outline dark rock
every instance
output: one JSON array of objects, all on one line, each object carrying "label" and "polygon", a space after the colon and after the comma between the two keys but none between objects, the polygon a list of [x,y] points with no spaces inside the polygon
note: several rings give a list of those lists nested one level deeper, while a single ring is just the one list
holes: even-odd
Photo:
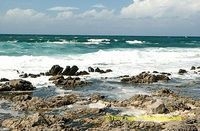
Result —
[{"label": "dark rock", "polygon": [[197,69],[200,69],[200,66],[198,66]]},{"label": "dark rock", "polygon": [[40,74],[29,74],[28,76],[32,77],[30,78],[35,78],[40,77]]},{"label": "dark rock", "polygon": [[6,78],[2,78],[1,77],[0,82],[5,82],[10,80]]},{"label": "dark rock", "polygon": [[95,72],[101,72],[101,70],[97,67],[95,70]]},{"label": "dark rock", "polygon": [[86,71],[81,71],[76,73],[77,76],[82,75],[88,75],[90,74]]},{"label": "dark rock", "polygon": [[172,74],[170,73],[162,72],[159,74],[166,75],[170,76]]},{"label": "dark rock", "polygon": [[124,78],[120,81],[122,82],[129,83],[152,83],[160,81],[166,81],[170,80],[169,77],[168,77],[165,75],[156,75],[144,72],[140,73],[139,75],[126,78]]},{"label": "dark rock", "polygon": [[194,66],[192,66],[190,70],[195,70],[197,68]]},{"label": "dark rock", "polygon": [[68,75],[72,76],[76,75],[76,72],[80,69],[76,66],[72,66],[68,74]]},{"label": "dark rock", "polygon": [[46,74],[42,72],[39,74],[43,76]]},{"label": "dark rock", "polygon": [[160,73],[157,71],[153,71],[153,73]]},{"label": "dark rock", "polygon": [[63,69],[63,68],[58,65],[53,65],[55,66],[51,66],[53,67],[49,70],[49,74],[52,75],[58,75],[62,73]]},{"label": "dark rock", "polygon": [[71,78],[73,77],[69,77],[65,79],[59,79],[52,82],[57,86],[60,86],[64,88],[73,88],[81,86],[84,86],[88,84],[89,83],[85,81],[81,81],[79,77]]},{"label": "dark rock", "polygon": [[35,89],[31,83],[31,82],[20,79],[15,79],[13,80],[9,80],[11,81],[7,82],[0,87],[0,91],[26,91]]},{"label": "dark rock", "polygon": [[110,69],[108,69],[104,72],[109,73],[107,72],[112,72],[112,70]]},{"label": "dark rock", "polygon": [[184,69],[180,69],[178,73],[178,74],[182,75],[188,72]]},{"label": "dark rock", "polygon": [[20,78],[28,78],[28,74],[26,73],[24,74],[19,75]]},{"label": "dark rock", "polygon": [[94,72],[95,71],[92,67],[88,67],[88,72]]},{"label": "dark rock", "polygon": [[59,79],[63,79],[65,78],[61,75],[57,75],[55,76],[51,76],[53,77],[49,78],[49,81],[58,80]]},{"label": "dark rock", "polygon": [[62,75],[68,75],[70,71],[71,67],[70,69],[70,66],[66,66],[65,70],[62,72]]},{"label": "dark rock", "polygon": [[185,111],[186,110],[191,110],[191,107],[188,106],[182,102],[176,101],[177,102],[173,102],[166,105],[168,110],[171,112],[179,110]]}]

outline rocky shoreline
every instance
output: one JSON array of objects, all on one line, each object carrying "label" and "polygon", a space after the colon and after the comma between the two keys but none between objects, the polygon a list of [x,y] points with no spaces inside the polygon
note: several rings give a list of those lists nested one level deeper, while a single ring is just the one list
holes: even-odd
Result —
[{"label": "rocky shoreline", "polygon": [[[59,130],[68,130],[73,131],[86,130],[90,131],[103,130],[118,130],[153,131],[196,131],[200,130],[200,100],[195,99],[179,95],[178,93],[166,88],[157,89],[149,95],[141,94],[134,95],[128,99],[122,100],[109,99],[104,95],[96,93],[86,97],[76,93],[69,93],[62,96],[54,96],[47,98],[33,97],[31,91],[34,91],[35,89],[31,82],[21,79],[9,80],[5,78],[1,78],[0,91],[1,95],[0,100],[5,101],[10,104],[9,108],[14,111],[19,112],[19,115],[15,117],[10,116],[0,121],[0,130],[50,130],[54,131]],[[34,79],[43,75],[49,76],[49,80],[59,88],[68,89],[72,90],[79,87],[83,88],[93,83],[79,77],[80,76],[88,76],[91,72],[104,73],[108,73],[113,71],[110,69],[102,70],[99,68],[88,67],[88,71],[77,71],[80,69],[76,66],[68,66],[64,69],[58,65],[54,65],[50,70],[44,73],[34,74],[22,73],[19,77],[24,78],[30,77]],[[122,84],[150,84],[160,82],[167,82],[171,80],[169,73],[155,71],[153,72],[143,72],[135,76],[125,76],[119,77]],[[188,71],[181,69],[177,72],[181,75],[184,75]],[[198,72],[196,67],[192,67],[191,70]],[[21,90],[21,93],[17,92]]]}]

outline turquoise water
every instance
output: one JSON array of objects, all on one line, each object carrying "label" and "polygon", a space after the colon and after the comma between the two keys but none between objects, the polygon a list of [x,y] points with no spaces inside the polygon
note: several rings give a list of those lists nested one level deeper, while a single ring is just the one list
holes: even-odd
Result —
[{"label": "turquoise water", "polygon": [[0,55],[13,56],[31,55],[36,56],[44,56],[61,55],[78,54],[82,54],[96,52],[100,50],[107,50],[122,49],[145,48],[164,48],[168,47],[187,48],[200,48],[200,37],[162,37],[140,36],[76,36],[70,35],[72,36],[58,35],[0,35]]}]

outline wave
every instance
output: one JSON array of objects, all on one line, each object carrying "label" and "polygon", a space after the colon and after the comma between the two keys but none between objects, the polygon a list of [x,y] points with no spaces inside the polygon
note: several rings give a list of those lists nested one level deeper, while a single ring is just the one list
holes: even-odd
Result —
[{"label": "wave", "polygon": [[126,43],[131,44],[143,44],[144,42],[145,41],[134,40],[132,41],[126,41]]},{"label": "wave", "polygon": [[47,43],[53,44],[51,43],[56,44],[74,44],[79,43],[75,40],[66,41],[68,40],[59,39],[61,40],[59,41],[47,41]]},{"label": "wave", "polygon": [[86,44],[99,44],[103,43],[108,44],[110,43],[110,39],[88,39],[87,42],[83,42]]}]

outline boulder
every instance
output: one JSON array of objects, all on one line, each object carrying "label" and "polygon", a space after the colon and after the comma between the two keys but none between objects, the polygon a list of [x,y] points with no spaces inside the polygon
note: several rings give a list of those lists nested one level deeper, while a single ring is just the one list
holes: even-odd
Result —
[{"label": "boulder", "polygon": [[62,75],[68,75],[70,71],[71,67],[70,69],[70,66],[66,66],[65,70],[62,72]]},{"label": "boulder", "polygon": [[160,103],[156,103],[154,104],[153,105],[153,110],[152,108],[153,113],[159,114],[168,113],[169,112],[165,105],[166,104]]},{"label": "boulder", "polygon": [[195,70],[197,68],[194,66],[192,66],[190,70]]},{"label": "boulder", "polygon": [[75,66],[72,66],[68,74],[69,76],[73,76],[77,74],[75,73],[80,69],[78,67],[74,65]]},{"label": "boulder", "polygon": [[52,67],[49,71],[49,75],[54,75],[52,76],[57,75],[58,75],[62,73],[63,69],[63,68],[58,65],[56,65],[52,66]]},{"label": "boulder", "polygon": [[90,67],[88,67],[88,72],[94,72],[95,71],[94,68]]},{"label": "boulder", "polygon": [[31,83],[31,82],[25,80],[19,79],[15,79],[13,80],[9,80],[11,81],[7,82],[0,87],[0,91],[27,91],[35,89]]},{"label": "boulder", "polygon": [[188,72],[184,69],[179,69],[178,74],[182,75]]},{"label": "boulder", "polygon": [[40,74],[29,74],[28,76],[32,78],[35,78],[40,77]]}]

